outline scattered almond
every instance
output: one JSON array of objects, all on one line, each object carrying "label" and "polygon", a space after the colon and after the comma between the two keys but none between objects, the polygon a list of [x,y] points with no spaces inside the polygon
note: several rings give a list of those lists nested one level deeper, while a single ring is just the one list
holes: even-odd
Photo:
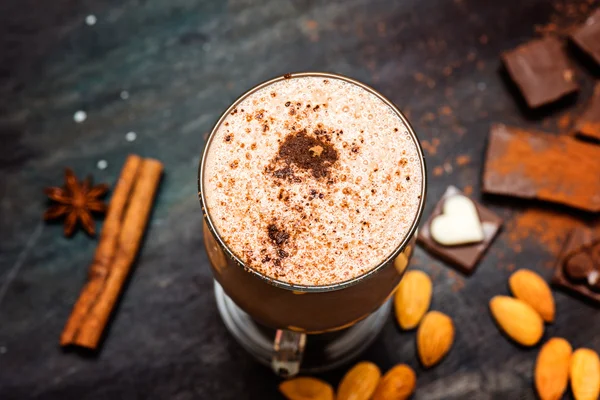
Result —
[{"label": "scattered almond", "polygon": [[564,338],[552,338],[542,347],[538,355],[534,372],[535,386],[539,396],[540,400],[560,400],[568,385],[569,371],[572,352],[571,346]]},{"label": "scattered almond", "polygon": [[417,332],[417,350],[420,359],[424,367],[430,367],[436,364],[447,354],[451,347],[454,339],[454,325],[450,317],[438,311],[431,311],[426,314],[421,323]]},{"label": "scattered almond", "polygon": [[544,332],[544,327],[542,317],[529,305],[521,300],[506,296],[496,296],[490,300],[490,310],[497,323],[507,335],[518,343],[525,346],[532,346],[539,342]]},{"label": "scattered almond", "polygon": [[514,296],[528,304],[532,307],[539,313],[543,320],[550,323],[554,321],[555,313],[555,302],[550,288],[545,280],[538,274],[533,271],[526,269],[520,269],[512,274],[509,279],[509,286]]},{"label": "scattered almond", "polygon": [[401,364],[394,367],[387,372],[380,381],[371,400],[404,400],[409,398],[415,390],[416,384],[416,375],[412,368],[405,364]]},{"label": "scattered almond", "polygon": [[381,379],[381,373],[379,368],[374,363],[368,362],[360,362],[347,372],[339,385],[337,393],[337,400],[369,400],[375,391]]},{"label": "scattered almond", "polygon": [[396,318],[401,328],[407,330],[415,328],[419,323],[429,308],[432,294],[432,282],[428,275],[421,271],[413,270],[406,273],[397,288],[394,301]]},{"label": "scattered almond", "polygon": [[571,387],[575,400],[597,400],[600,395],[600,360],[597,353],[590,349],[584,348],[580,348],[573,353],[571,360],[570,371]]},{"label": "scattered almond", "polygon": [[334,400],[334,392],[332,387],[327,383],[319,379],[310,377],[296,377],[282,382],[279,386],[279,391],[289,400]]}]

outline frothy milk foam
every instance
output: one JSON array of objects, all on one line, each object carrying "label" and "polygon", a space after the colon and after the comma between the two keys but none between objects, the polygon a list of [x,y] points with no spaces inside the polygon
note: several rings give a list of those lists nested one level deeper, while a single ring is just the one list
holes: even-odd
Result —
[{"label": "frothy milk foam", "polygon": [[297,285],[321,286],[343,282],[367,273],[390,255],[406,236],[418,212],[423,180],[417,147],[403,122],[389,106],[376,96],[361,87],[341,79],[310,76],[300,76],[278,81],[251,94],[239,103],[222,122],[209,145],[204,166],[204,194],[208,213],[218,233],[227,245],[247,266],[275,279]]}]

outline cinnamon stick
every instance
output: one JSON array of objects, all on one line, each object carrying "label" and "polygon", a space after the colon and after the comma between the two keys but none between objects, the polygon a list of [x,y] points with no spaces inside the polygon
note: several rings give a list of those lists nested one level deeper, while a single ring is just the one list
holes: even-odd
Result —
[{"label": "cinnamon stick", "polygon": [[146,159],[133,155],[127,159],[114,192],[102,232],[99,244],[89,271],[88,280],[84,287],[61,336],[60,342],[62,346],[71,344],[93,349],[97,347],[107,322],[138,251],[147,224],[153,201],[163,170],[162,164],[156,160]]}]

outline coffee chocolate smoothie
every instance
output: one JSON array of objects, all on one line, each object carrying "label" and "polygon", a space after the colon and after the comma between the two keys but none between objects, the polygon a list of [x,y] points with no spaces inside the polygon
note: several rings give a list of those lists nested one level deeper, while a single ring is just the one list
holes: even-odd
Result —
[{"label": "coffee chocolate smoothie", "polygon": [[269,278],[295,285],[320,286],[342,283],[367,273],[392,254],[408,234],[418,213],[423,182],[418,148],[408,129],[394,110],[378,97],[364,88],[343,79],[301,76],[277,81],[252,93],[244,99],[220,122],[206,152],[204,190],[207,211],[217,232],[231,251],[249,267]]}]

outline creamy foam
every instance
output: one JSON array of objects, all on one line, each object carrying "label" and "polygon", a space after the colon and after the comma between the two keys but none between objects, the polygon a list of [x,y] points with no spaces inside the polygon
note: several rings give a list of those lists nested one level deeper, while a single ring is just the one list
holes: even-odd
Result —
[{"label": "creamy foam", "polygon": [[341,79],[303,76],[280,80],[251,94],[240,102],[224,119],[209,144],[204,167],[204,193],[207,210],[218,233],[227,245],[247,266],[275,279],[297,285],[321,286],[343,282],[367,273],[392,253],[406,236],[418,212],[423,181],[417,147],[403,122],[393,110],[378,97],[361,87]]}]

